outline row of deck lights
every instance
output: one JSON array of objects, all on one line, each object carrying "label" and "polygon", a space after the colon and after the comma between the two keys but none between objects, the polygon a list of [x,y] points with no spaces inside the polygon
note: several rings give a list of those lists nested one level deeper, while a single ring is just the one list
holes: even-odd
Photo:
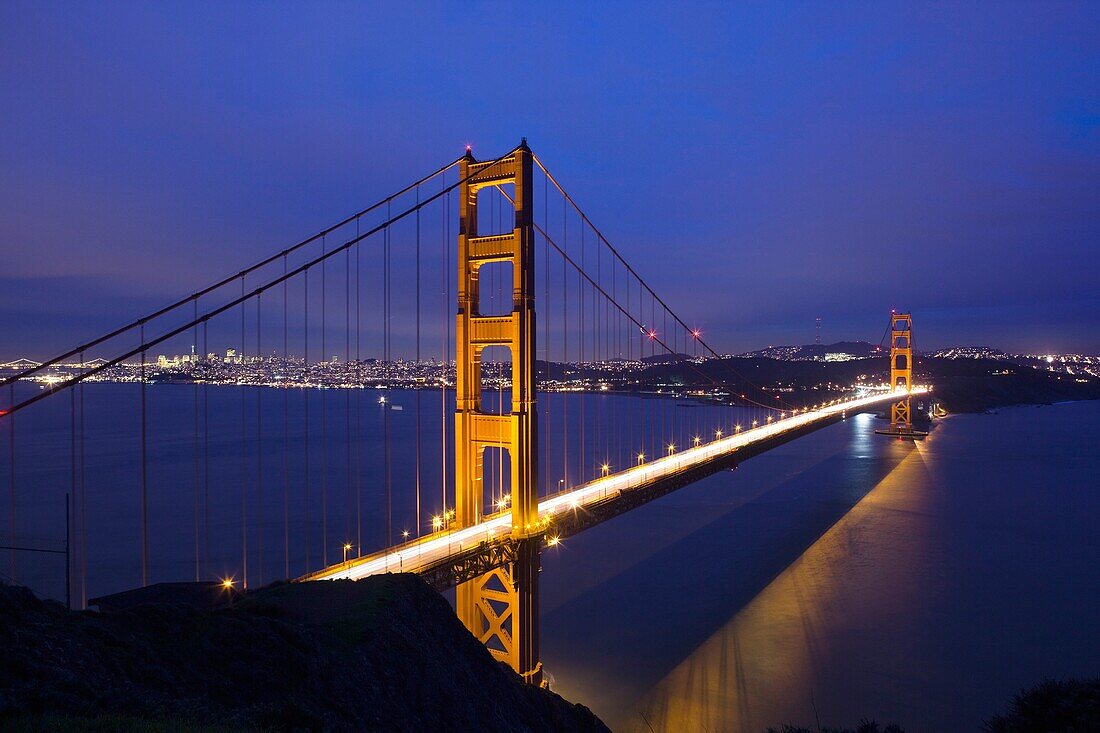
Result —
[{"label": "row of deck lights", "polygon": [[[455,515],[454,510],[449,510],[442,515],[433,516],[432,522],[433,530],[438,531],[446,527],[448,523],[454,519]],[[498,511],[504,511],[510,505],[511,499],[510,494],[506,494],[496,501],[495,505]],[[609,463],[602,463],[600,467],[601,477],[609,477],[611,467]],[[638,452],[637,457],[637,465],[644,465],[646,457],[645,452]],[[669,443],[667,447],[667,456],[675,453],[676,447],[674,443]],[[693,436],[693,444],[696,448],[701,445],[702,440],[701,436]],[[718,428],[715,432],[715,439],[720,440],[725,433]],[[812,409],[816,410],[823,406],[837,404],[836,400],[820,405],[815,405]],[[775,420],[774,415],[769,415],[766,419],[766,424],[771,424]],[[734,433],[739,434],[743,428],[737,423],[734,427]],[[750,427],[755,428],[759,426],[759,420],[753,419]],[[559,479],[559,488],[564,489],[565,479]],[[786,411],[782,411],[779,418],[784,420],[787,416]],[[810,411],[810,407],[802,407],[801,412],[805,413]],[[791,411],[792,418],[798,412],[797,408]],[[406,530],[402,535],[407,539],[409,531]]]},{"label": "row of deck lights", "polygon": [[[639,452],[637,456],[638,460],[638,465],[643,465],[645,461],[645,452]],[[721,439],[724,434],[722,429],[715,430],[715,439]],[[667,447],[669,456],[675,452],[675,445],[670,443]],[[839,403],[835,400],[820,406],[816,404],[813,409],[816,410],[823,406],[832,405]],[[698,435],[693,438],[693,443],[697,448],[701,443],[701,439]],[[766,424],[770,424],[775,420],[774,415],[769,415],[766,419]],[[759,426],[759,421],[754,419],[751,424],[752,429]],[[735,426],[735,433],[740,433],[743,427],[739,424]],[[607,464],[601,467],[604,476],[607,476]],[[780,413],[780,419],[785,419],[787,416],[786,410]],[[804,407],[801,410],[802,414],[807,412],[812,408]],[[796,409],[791,411],[791,416],[793,416],[799,411]]]},{"label": "row of deck lights", "polygon": [[[456,518],[455,509],[445,511],[442,515],[435,515],[432,519],[432,526],[434,531],[442,530]],[[511,502],[511,494],[504,494],[496,502],[496,507],[500,512],[508,508]],[[547,538],[547,546],[552,547],[560,545],[560,538],[557,534]],[[600,467],[602,477],[609,477],[611,466],[605,462]],[[227,578],[222,581],[223,588],[231,589],[235,581],[231,578]],[[345,543],[343,547],[345,564],[349,550],[354,546],[350,543]],[[815,405],[812,409],[816,410],[821,407],[838,404],[838,399],[821,405]],[[638,465],[643,465],[646,457],[644,452],[638,452]],[[669,443],[667,449],[670,456],[674,454],[677,446],[673,443]],[[697,447],[701,444],[702,440],[700,436],[693,436],[693,445]],[[715,439],[720,440],[725,433],[718,428],[715,432]],[[548,527],[551,520],[549,516],[540,517],[540,523],[545,523]],[[411,534],[407,529],[402,532],[402,539],[407,542]],[[742,425],[736,424],[734,428],[735,435],[742,431]],[[770,425],[774,419],[774,415],[768,415],[766,422]],[[759,424],[758,420],[754,419],[751,424],[752,428],[756,428]],[[812,408],[803,407],[801,411],[805,414]],[[785,411],[780,413],[780,419],[784,419],[787,415]],[[797,408],[791,411],[792,418],[798,412]],[[579,506],[574,501],[571,506],[575,509]],[[563,478],[559,483],[565,483]]]}]

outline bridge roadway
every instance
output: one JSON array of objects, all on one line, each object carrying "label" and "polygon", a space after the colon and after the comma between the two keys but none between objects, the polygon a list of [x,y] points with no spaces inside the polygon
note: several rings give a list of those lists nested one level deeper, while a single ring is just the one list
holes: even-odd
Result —
[{"label": "bridge roadway", "polygon": [[[539,512],[543,525],[533,533],[551,545],[568,536],[637,506],[771,448],[845,418],[904,396],[904,392],[883,391],[800,413],[701,444],[592,481],[540,501]],[[372,575],[391,572],[416,572],[441,590],[511,561],[516,543],[511,532],[511,512],[507,508],[468,528],[445,529],[311,573],[298,580],[360,579]],[[928,392],[926,387],[914,387],[909,394],[916,396]]]}]

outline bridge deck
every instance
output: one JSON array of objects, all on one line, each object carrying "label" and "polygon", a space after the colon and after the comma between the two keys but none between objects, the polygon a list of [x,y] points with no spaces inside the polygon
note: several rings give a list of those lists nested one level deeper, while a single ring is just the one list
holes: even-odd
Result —
[{"label": "bridge deck", "polygon": [[[644,502],[636,502],[607,512],[609,505],[651,487],[668,486],[664,493],[720,469],[723,465],[748,453],[755,447],[766,448],[830,423],[849,413],[860,412],[898,398],[905,393],[881,392],[792,416],[702,444],[593,481],[540,501],[539,512],[547,527],[563,527],[566,533],[572,533]],[[299,580],[358,579],[376,574],[391,572],[428,573],[444,567],[449,574],[462,574],[460,567],[467,567],[471,577],[509,560],[508,540],[512,537],[511,512],[507,510],[486,517],[476,525],[465,528],[444,530],[310,573]],[[575,519],[579,513],[591,516],[596,520],[578,523]],[[911,395],[925,394],[927,388],[914,386]]]}]

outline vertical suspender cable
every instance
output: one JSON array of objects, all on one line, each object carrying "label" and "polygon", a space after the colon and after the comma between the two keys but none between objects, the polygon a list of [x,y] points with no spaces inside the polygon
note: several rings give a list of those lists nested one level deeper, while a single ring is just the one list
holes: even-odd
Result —
[{"label": "vertical suspender cable", "polygon": [[[284,382],[282,386],[283,398],[283,527],[284,561],[284,578],[288,580],[290,576],[289,557],[289,454],[290,450],[289,437],[289,391],[290,371],[288,351],[288,281],[284,280],[283,285],[283,352],[282,369],[284,373]],[[286,275],[288,268],[287,255],[283,256],[283,274]]]},{"label": "vertical suspender cable", "polygon": [[[241,521],[241,553],[242,587],[247,589],[248,585],[247,514],[247,487],[248,483],[247,460],[247,392],[244,380],[244,365],[246,320],[245,305],[243,301],[240,306],[241,312],[241,331],[240,348],[237,356],[238,362],[238,379],[240,387],[241,411],[241,435],[240,456],[241,460],[240,481]],[[242,275],[241,280],[241,297],[245,296],[245,281]]]},{"label": "vertical suspender cable", "polygon": [[[654,426],[651,432],[651,447],[653,460],[663,454],[661,438],[657,433],[663,431],[663,425],[658,424]],[[649,320],[651,332],[656,331],[655,306],[655,301],[651,296],[650,301],[650,318]],[[648,339],[650,347],[650,364],[652,364],[656,355],[657,344],[655,339],[651,337]],[[664,402],[663,398],[658,398],[656,409],[662,414],[653,416],[659,419],[663,414],[663,408]]]},{"label": "vertical suspender cable", "polygon": [[[695,408],[692,413],[691,426],[693,437],[700,437],[700,429],[699,422],[702,405],[697,401],[693,401]],[[692,338],[691,356],[694,362],[697,356],[697,339],[693,331]]]},{"label": "vertical suspender cable", "polygon": [[13,547],[10,553],[10,567],[9,576],[13,584],[17,579],[17,552],[14,548],[16,541],[16,461],[15,414],[11,410],[15,404],[14,388],[16,383],[12,382],[9,388],[9,412],[7,416],[9,432],[9,540]]},{"label": "vertical suspender cable", "polygon": [[[141,352],[140,377],[141,447],[141,507],[141,574],[143,587],[148,584],[147,519],[147,418],[146,395],[146,352],[143,347]],[[140,328],[140,338],[144,347],[144,322]]]},{"label": "vertical suspender cable", "polygon": [[[585,439],[585,408],[586,396],[583,390],[577,396],[579,403],[579,433],[578,472],[576,476],[576,482],[580,484],[585,482],[587,473],[587,447]],[[579,306],[578,313],[579,361],[581,370],[585,369],[585,342],[586,338],[585,303],[585,283],[579,270],[577,277],[578,283]],[[581,245],[580,268],[582,271],[585,266],[585,226],[583,220],[580,225]],[[583,376],[583,370],[579,373]]]},{"label": "vertical suspender cable", "polygon": [[[352,536],[351,531],[351,522],[354,511],[352,484],[352,465],[351,392],[349,386],[346,382],[346,376],[349,372],[348,367],[351,360],[351,291],[350,287],[351,253],[349,248],[345,253],[345,333],[344,378],[345,436],[345,484],[344,488],[345,498],[345,543],[350,542]],[[358,542],[356,542],[356,551],[359,552]]]},{"label": "vertical suspender cable", "polygon": [[[614,327],[614,343],[610,345],[613,352],[613,358],[623,359],[624,355],[621,345],[621,314],[616,311],[614,314],[615,318]],[[619,470],[623,470],[627,467],[623,464],[622,438],[624,431],[620,429],[616,431],[618,435],[615,457],[616,465]],[[610,274],[612,299],[618,303],[617,288],[618,279],[614,262],[612,259]],[[621,409],[614,411],[615,407],[621,408],[622,402],[616,399],[612,401],[614,412],[621,412]],[[608,325],[610,339],[612,326],[609,320]]]},{"label": "vertical suspender cable", "polygon": [[[79,527],[79,546],[81,587],[80,592],[80,609],[85,609],[87,605],[87,550],[86,497],[86,460],[84,384],[83,380],[79,386],[80,420],[80,489],[79,510],[80,514]],[[85,360],[84,352],[81,352],[79,357],[82,371],[84,370]]]},{"label": "vertical suspender cable", "polygon": [[[78,498],[77,489],[77,431],[76,390],[70,388],[70,491],[66,498],[66,606],[68,610],[72,610],[71,598],[72,588],[73,562],[71,528],[74,523],[72,518]],[[70,495],[73,499],[70,504]]]},{"label": "vertical suspender cable", "polygon": [[[441,418],[442,430],[441,453],[441,514],[445,515],[447,507],[447,426],[448,418],[446,406],[447,384],[447,376],[449,369],[449,354],[450,320],[448,316],[450,300],[449,254],[450,222],[450,194],[444,194],[441,287],[442,300],[441,309],[442,318],[441,339],[442,364],[441,389]],[[442,177],[442,186],[446,192],[446,173]]]},{"label": "vertical suspender cable", "polygon": [[194,518],[194,543],[195,561],[194,576],[195,582],[200,582],[200,549],[201,545],[200,536],[200,507],[201,475],[199,453],[199,427],[200,417],[198,381],[194,378],[197,367],[195,351],[198,340],[198,298],[194,302],[193,318],[196,322],[192,334],[192,357],[189,363],[191,372],[193,388],[192,392],[193,402],[193,444]]},{"label": "vertical suspender cable", "polygon": [[[328,537],[327,529],[328,511],[327,507],[328,493],[328,473],[327,406],[327,383],[326,375],[328,362],[326,349],[327,335],[327,258],[321,261],[321,332],[320,336],[321,348],[318,377],[326,382],[320,392],[321,408],[321,525],[322,547],[322,567],[327,567]],[[322,254],[326,253],[326,241],[322,237]]]},{"label": "vertical suspender cable", "polygon": [[[597,325],[595,354],[593,361],[597,368],[602,367],[606,356],[602,349],[605,345],[604,340],[605,330],[606,306],[603,314],[598,313],[599,304],[603,299],[597,297],[598,293],[593,289],[593,316]],[[606,407],[606,398],[601,395],[597,395],[598,400],[596,418],[596,435],[603,438],[606,445],[606,436],[601,428],[604,423],[603,414]],[[597,263],[596,261],[597,280],[601,289],[605,289],[605,284],[602,277],[601,252],[597,242],[596,253]],[[608,460],[607,451],[605,447],[602,460],[605,464]],[[597,450],[601,447],[597,443]]]},{"label": "vertical suspender cable", "polygon": [[384,393],[387,398],[383,405],[384,445],[384,473],[386,512],[386,533],[387,547],[393,546],[392,521],[392,478],[390,428],[391,405],[389,403],[389,382],[391,366],[390,339],[390,230],[388,222],[391,217],[390,204],[387,203],[387,225],[384,230],[384,261],[383,272],[384,324],[383,330],[384,372],[387,388]]},{"label": "vertical suspender cable", "polygon": [[[416,214],[415,226],[416,224],[415,255],[416,260],[415,275],[416,280],[415,287],[416,302],[415,315],[415,335],[416,341],[415,350],[416,368],[417,374],[421,373],[421,269],[420,252],[421,244],[420,211],[418,207]],[[416,393],[416,438],[415,461],[415,514],[416,528],[418,537],[421,520],[421,411],[422,385],[418,385]],[[420,202],[419,184],[416,188],[416,202],[418,206]]]},{"label": "vertical suspender cable", "polygon": [[[633,454],[635,450],[634,427],[634,411],[636,400],[628,400],[627,405],[627,432],[628,448],[626,455],[627,465],[633,465]],[[621,339],[625,340],[627,361],[629,368],[633,369],[632,333],[624,332],[621,315],[620,314],[618,331]],[[625,300],[628,309],[630,306],[630,278],[624,275],[626,293]]]},{"label": "vertical suspender cable", "polygon": [[208,343],[208,321],[203,321],[203,352],[202,359],[207,368],[202,390],[203,394],[203,557],[205,574],[209,575],[210,550],[209,545],[210,532],[209,527],[210,504],[209,497],[210,472],[209,449],[209,369],[210,369]]},{"label": "vertical suspender cable", "polygon": [[[667,397],[662,397],[661,401],[662,413],[662,428],[665,435],[664,437],[670,445],[674,444],[674,429],[672,423],[675,415],[669,416],[669,401]],[[664,311],[663,316],[662,332],[667,340],[669,333],[667,327],[667,311]],[[675,347],[675,341],[673,337],[671,344],[674,353]],[[669,370],[671,370],[671,362],[669,362]]]},{"label": "vertical suspender cable", "polygon": [[[264,515],[264,491],[262,466],[263,461],[262,407],[263,385],[258,383],[254,387],[256,399],[256,428],[257,454],[256,477],[256,501],[255,512],[257,519],[257,528],[256,539],[258,560],[257,565],[258,586],[264,583],[264,546],[263,539]],[[258,293],[256,297],[256,341],[257,345],[256,358],[262,360],[261,326],[262,294]]]},{"label": "vertical suspender cable", "polygon": [[[563,357],[563,378],[568,369],[568,278],[567,263],[564,257],[562,263],[562,289]],[[554,488],[561,489],[567,488],[569,484],[568,475],[569,458],[568,443],[569,436],[568,419],[569,392],[562,392],[563,415],[563,474],[561,479]],[[568,254],[568,228],[566,203],[563,198],[563,247]]]},{"label": "vertical suspender cable", "polygon": [[[543,419],[540,431],[543,436],[543,455],[538,463],[542,477],[542,491],[544,495],[549,489],[550,443],[551,431],[551,402],[549,394],[544,388],[545,408],[539,411]],[[548,193],[549,183],[547,178],[543,176],[544,185],[543,226],[543,235],[544,265],[543,269],[544,289],[543,308],[548,314],[550,311],[550,247],[545,234],[548,230],[549,224]],[[549,328],[544,324],[541,330],[543,337],[543,372],[545,384],[551,384],[551,352]]]},{"label": "vertical suspender cable", "polygon": [[[603,313],[601,321],[601,340],[602,344],[601,351],[603,365],[605,369],[609,368],[614,359],[610,319],[610,305],[607,297],[601,294],[601,301],[603,305]],[[603,396],[604,404],[603,412],[605,428],[599,431],[604,437],[604,462],[610,465],[612,457],[611,434],[611,428],[615,423],[612,418],[612,413],[616,402],[610,393]],[[609,289],[604,281],[601,289],[606,293]],[[608,373],[605,375],[609,378],[612,374]]]},{"label": "vertical suspender cable", "polygon": [[312,367],[309,361],[309,333],[310,329],[309,312],[309,269],[304,271],[304,288],[303,292],[304,314],[304,348],[303,369],[306,381],[303,386],[304,434],[303,446],[304,466],[304,498],[303,511],[305,554],[305,564],[307,573],[312,570],[311,557],[311,497],[310,474],[310,392],[312,388]]},{"label": "vertical suspender cable", "polygon": [[[356,363],[355,432],[354,437],[355,451],[356,537],[357,552],[361,555],[363,550],[362,525],[362,449],[361,440],[363,380],[362,375],[361,328],[361,244],[357,244],[355,248],[356,255],[355,259],[356,283],[355,289],[356,309],[355,342]],[[360,228],[360,218],[356,217],[356,237],[358,240]]]},{"label": "vertical suspender cable", "polygon": [[[633,400],[622,400],[619,406],[619,412],[626,427],[619,441],[619,448],[618,463],[624,470],[632,464],[631,457],[634,447],[633,424],[631,419],[631,412],[633,408]],[[616,348],[618,355],[626,364],[630,365],[630,335],[623,327],[623,312],[617,309],[614,314],[614,326],[616,337]],[[618,272],[613,272],[613,297],[616,303],[623,302],[629,304],[629,281],[624,282],[625,293],[624,300],[620,301],[617,293],[619,277]],[[624,372],[623,385],[629,384],[629,372]],[[628,369],[633,369],[631,364]]]}]

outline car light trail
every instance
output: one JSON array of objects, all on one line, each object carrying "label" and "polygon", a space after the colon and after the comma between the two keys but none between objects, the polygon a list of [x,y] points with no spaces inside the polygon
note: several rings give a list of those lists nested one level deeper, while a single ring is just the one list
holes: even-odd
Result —
[{"label": "car light trail", "polygon": [[[617,473],[604,476],[540,502],[539,515],[545,524],[565,513],[574,511],[618,493],[635,489],[757,443],[852,410],[858,410],[903,396],[906,392],[900,390],[892,392],[884,391],[796,414],[723,437],[720,430],[713,441],[643,463]],[[359,579],[377,574],[397,571],[416,572],[480,544],[507,536],[511,529],[511,514],[503,513],[463,529],[441,529],[426,537],[355,559],[304,576],[301,580]],[[910,395],[926,394],[926,387],[913,387]],[[442,527],[442,517],[436,517],[433,526]]]}]

